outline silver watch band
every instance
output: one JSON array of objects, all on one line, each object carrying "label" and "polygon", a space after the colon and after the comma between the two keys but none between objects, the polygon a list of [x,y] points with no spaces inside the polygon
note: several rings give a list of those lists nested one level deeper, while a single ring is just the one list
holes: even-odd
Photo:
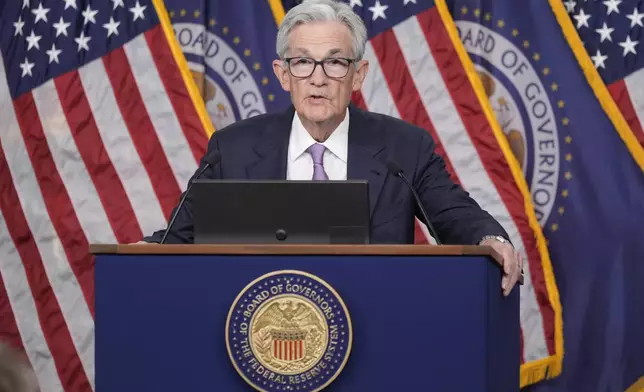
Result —
[{"label": "silver watch band", "polygon": [[488,239],[493,239],[503,243],[510,243],[507,239],[501,236],[497,235],[485,235],[479,242],[479,244]]}]

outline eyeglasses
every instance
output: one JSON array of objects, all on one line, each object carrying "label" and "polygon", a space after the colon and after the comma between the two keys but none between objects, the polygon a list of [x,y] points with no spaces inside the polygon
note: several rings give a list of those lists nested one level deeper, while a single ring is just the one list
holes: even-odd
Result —
[{"label": "eyeglasses", "polygon": [[318,65],[321,65],[325,74],[331,78],[344,78],[348,73],[350,66],[354,61],[353,59],[332,57],[334,58],[327,58],[320,61],[305,57],[293,57],[284,59],[288,64],[291,75],[298,78],[307,78],[312,75]]}]

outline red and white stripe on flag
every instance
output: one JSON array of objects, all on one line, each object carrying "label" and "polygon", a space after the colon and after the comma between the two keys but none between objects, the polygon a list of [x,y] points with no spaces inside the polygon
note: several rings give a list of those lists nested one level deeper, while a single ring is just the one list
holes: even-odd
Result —
[{"label": "red and white stripe on flag", "polygon": [[644,147],[644,67],[625,77],[623,80],[619,80],[607,86],[609,92],[639,143]]},{"label": "red and white stripe on flag", "polygon": [[[526,208],[532,202],[526,201],[516,181],[460,59],[447,29],[453,22],[443,20],[437,5],[377,35],[368,42],[365,57],[369,62],[370,68],[361,91],[353,95],[357,106],[399,118],[426,129],[433,137],[451,175],[479,204],[499,221],[508,232],[514,245],[523,253],[529,267],[525,269],[525,283],[521,288],[521,338],[522,386],[532,382],[534,373],[543,373],[545,366],[561,367],[561,356],[556,349],[556,309],[558,305],[553,305],[547,282],[553,276],[543,268],[550,268],[547,251],[540,251]],[[422,223],[417,220],[417,243],[435,243]]]},{"label": "red and white stripe on flag", "polygon": [[206,131],[193,104],[162,27],[158,25],[106,55],[49,81],[12,100],[6,78],[4,62],[0,57],[0,235],[0,334],[26,353],[43,391],[94,391],[94,349],[93,258],[88,252],[89,243],[116,243],[133,242],[164,225],[183,188],[196,169],[207,143]]}]

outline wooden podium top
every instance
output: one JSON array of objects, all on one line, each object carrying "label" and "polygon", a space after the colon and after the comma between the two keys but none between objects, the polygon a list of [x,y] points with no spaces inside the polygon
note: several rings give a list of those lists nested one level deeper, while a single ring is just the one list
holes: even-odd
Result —
[{"label": "wooden podium top", "polygon": [[264,254],[287,255],[301,254],[337,255],[341,254],[346,255],[478,255],[491,256],[497,253],[491,247],[471,245],[442,245],[438,246],[426,245],[194,245],[190,244],[184,245],[134,244],[90,244],[90,252],[94,254],[221,254]]}]

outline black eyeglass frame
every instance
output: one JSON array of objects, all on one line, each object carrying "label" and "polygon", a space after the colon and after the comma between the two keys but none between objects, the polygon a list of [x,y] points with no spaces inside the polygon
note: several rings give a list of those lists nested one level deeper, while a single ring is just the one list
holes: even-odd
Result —
[{"label": "black eyeglass frame", "polygon": [[[297,56],[293,57],[288,57],[283,59],[287,64],[290,75],[296,78],[303,79],[309,78],[315,71],[318,65],[321,66],[326,76],[332,79],[341,79],[347,76],[349,72],[351,65],[356,63],[356,59],[341,57],[329,57],[318,61],[312,58],[304,56]],[[348,61],[347,72],[342,76],[330,76],[327,72],[324,66],[324,62],[332,59],[343,60]],[[298,76],[294,75],[292,71],[290,62],[295,59],[306,59],[312,61],[314,64],[313,68],[310,74],[306,76]]]}]

